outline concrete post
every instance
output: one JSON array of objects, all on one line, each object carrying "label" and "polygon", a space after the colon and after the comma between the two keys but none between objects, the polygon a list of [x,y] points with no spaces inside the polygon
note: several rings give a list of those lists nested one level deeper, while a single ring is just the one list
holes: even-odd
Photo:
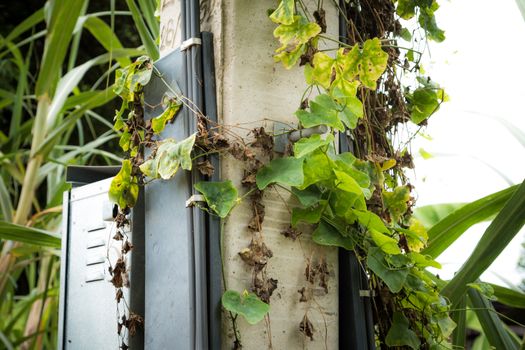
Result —
[{"label": "concrete post", "polygon": [[[219,119],[224,125],[243,126],[232,130],[245,137],[250,129],[261,126],[272,132],[274,120],[292,124],[296,122],[294,115],[306,86],[301,68],[287,70],[273,60],[273,53],[278,44],[272,34],[275,25],[266,17],[266,10],[276,7],[277,2],[272,0],[202,0],[201,5],[202,30],[214,32],[215,57]],[[293,205],[287,192],[268,188],[262,201],[267,209],[262,232],[265,243],[274,253],[267,266],[268,275],[278,281],[278,286],[271,298],[270,321],[251,326],[239,316],[238,323],[244,349],[263,349],[272,344],[274,349],[338,349],[338,283],[337,250],[324,248],[313,244],[308,231],[295,241],[286,238],[280,233],[287,228],[290,221],[289,205]],[[237,207],[227,220],[223,235],[223,254],[227,288],[241,292],[250,286],[251,272],[238,253],[249,245],[252,235],[247,226],[251,216],[249,202]],[[178,0],[163,0],[161,15],[161,57],[180,45],[180,6]],[[300,289],[310,286],[304,277],[308,259],[315,261],[326,259],[329,268],[328,295],[319,285],[313,288],[314,298],[307,302],[300,302]],[[243,175],[239,162],[227,156],[222,160],[221,179],[230,179],[239,187]],[[338,16],[332,2],[325,2],[326,18],[329,36],[338,37]],[[233,341],[231,322],[224,312],[223,323],[223,349],[231,349]],[[299,331],[299,325],[306,312],[315,332],[312,340]]]}]

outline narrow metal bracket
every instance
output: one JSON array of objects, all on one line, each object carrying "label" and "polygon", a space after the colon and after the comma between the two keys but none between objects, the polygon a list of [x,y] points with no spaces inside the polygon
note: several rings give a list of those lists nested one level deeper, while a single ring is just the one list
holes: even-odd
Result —
[{"label": "narrow metal bracket", "polygon": [[182,42],[182,43],[180,46],[180,51],[184,51],[191,47],[191,46],[198,45],[202,45],[202,41],[200,38],[192,37],[194,38],[190,38]]},{"label": "narrow metal bracket", "polygon": [[280,122],[274,122],[274,151],[284,153],[289,144],[296,142],[303,137],[309,137],[315,134],[321,135],[327,133],[329,128],[325,125],[321,125],[309,128],[299,129],[294,129],[291,125]]},{"label": "narrow metal bracket", "polygon": [[373,297],[375,296],[375,292],[368,290],[359,290],[359,296],[362,297]]},{"label": "narrow metal bracket", "polygon": [[205,202],[205,200],[204,196],[199,194],[194,194],[196,195],[192,195],[186,202],[186,207],[189,207],[194,205],[195,203],[200,202]]}]

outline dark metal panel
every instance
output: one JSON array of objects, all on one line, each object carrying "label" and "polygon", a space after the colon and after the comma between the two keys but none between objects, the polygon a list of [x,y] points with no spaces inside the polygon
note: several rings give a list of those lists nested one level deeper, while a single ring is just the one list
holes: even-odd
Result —
[{"label": "dark metal panel", "polygon": [[120,170],[120,166],[68,166],[66,169],[66,182],[72,183],[74,187],[91,183],[115,176],[118,172]]},{"label": "dark metal panel", "polygon": [[[343,249],[339,249],[339,349],[352,349],[375,350],[375,344],[373,319],[371,305],[371,296],[361,296],[360,291],[368,291],[368,283],[366,274],[360,266],[354,253]],[[340,152],[354,152],[354,146],[350,131],[346,131],[339,134],[339,148]],[[339,26],[340,40],[345,41],[347,37],[347,25],[344,18],[340,13],[339,20]],[[346,11],[347,4],[345,0],[339,0],[339,7],[341,11]]]},{"label": "dark metal panel", "polygon": [[[145,349],[192,349],[192,337],[194,327],[193,316],[195,311],[194,290],[194,259],[191,210],[185,207],[185,202],[190,196],[190,177],[187,172],[181,171],[170,181],[157,180],[147,185],[145,189],[145,225],[146,239],[145,297],[147,301],[145,309]],[[162,97],[172,89],[180,93],[186,91],[186,79],[182,52],[177,50],[155,62],[156,69],[161,75],[153,74],[150,82],[145,88],[145,116],[148,120],[162,113]],[[189,136],[187,108],[183,108],[172,123],[168,124],[160,139],[172,138],[181,140]]]}]

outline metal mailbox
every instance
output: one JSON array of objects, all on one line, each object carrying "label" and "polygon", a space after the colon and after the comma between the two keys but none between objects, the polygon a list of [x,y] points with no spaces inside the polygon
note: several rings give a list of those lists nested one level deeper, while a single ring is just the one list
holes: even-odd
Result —
[{"label": "metal mailbox", "polygon": [[[117,333],[117,322],[123,313],[122,302],[118,311],[115,297],[115,288],[110,282],[109,265],[113,265],[121,254],[121,241],[112,240],[116,230],[114,220],[115,209],[113,204],[109,202],[108,194],[111,178],[72,188],[74,189],[64,194],[61,281],[59,335],[58,349],[118,349],[121,343]],[[130,225],[124,228],[124,232],[130,237],[134,246],[132,251],[126,255],[129,277],[130,288],[124,288],[124,297],[132,310],[137,313],[143,312],[144,291],[143,210],[140,200],[129,216]],[[135,336],[127,339],[127,335],[123,333],[125,343],[134,349],[143,349],[143,337],[140,330]]]}]

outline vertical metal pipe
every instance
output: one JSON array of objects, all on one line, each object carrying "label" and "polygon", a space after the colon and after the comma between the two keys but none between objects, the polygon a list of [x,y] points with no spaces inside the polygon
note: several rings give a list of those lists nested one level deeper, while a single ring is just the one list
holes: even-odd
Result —
[{"label": "vertical metal pipe", "polygon": [[[368,284],[366,275],[359,264],[354,253],[343,249],[339,248],[339,349],[356,349],[371,350],[375,349],[375,343],[373,329],[373,323],[370,300],[373,296],[365,297],[360,295],[360,290],[368,290]],[[354,152],[354,145],[352,140],[346,131],[339,134],[339,152]],[[347,26],[344,16],[340,13],[339,20],[339,40],[346,43],[347,41]],[[339,0],[339,6],[342,11],[346,11],[346,0]]]},{"label": "vertical metal pipe", "polygon": [[[203,212],[197,208],[191,208],[193,221],[193,258],[194,310],[193,314],[194,328],[194,345],[196,349],[204,349],[208,348],[208,324],[207,301],[206,246],[206,227],[205,218]],[[203,111],[202,85],[202,73],[201,50],[200,45],[192,45],[186,51],[184,56],[185,58],[187,89],[187,96],[195,110]],[[182,0],[183,8],[183,41],[188,39],[200,37],[200,14],[199,1],[195,0]],[[194,134],[197,130],[197,117],[194,113],[188,112],[188,134]],[[202,181],[202,177],[196,169],[191,173],[191,187],[190,192],[194,193],[193,185],[197,182]]]},{"label": "vertical metal pipe", "polygon": [[[208,344],[210,350],[220,350],[221,346],[221,318],[222,274],[222,263],[220,241],[221,230],[220,229],[220,219],[216,216],[206,215],[207,223],[207,256],[208,282],[207,286],[208,294]],[[204,107],[204,114],[214,123],[218,122],[215,77],[214,53],[213,48],[213,37],[212,33],[202,32],[202,73],[204,85],[203,93]],[[211,181],[220,181],[220,172],[219,155],[213,154],[208,158],[215,170],[213,174],[210,178]]]},{"label": "vertical metal pipe", "polygon": [[[197,321],[195,316],[196,300],[195,296],[196,292],[195,285],[195,254],[194,243],[191,238],[194,237],[195,229],[193,223],[192,226],[188,247],[190,260],[189,265],[189,278],[188,282],[190,285],[190,302],[188,306],[190,308],[189,312],[190,322],[190,346],[192,349],[196,349],[196,325]],[[189,19],[191,15],[188,8],[188,0],[180,0],[181,8],[181,19],[182,23],[181,28],[181,38],[182,42],[188,39],[190,35],[189,25],[190,21]],[[186,90],[183,92],[190,101],[192,101],[191,90],[191,80],[190,59],[187,54],[183,54],[184,77]],[[191,134],[191,132],[189,120],[193,117],[191,110],[187,109],[183,127],[184,127],[186,136]],[[190,189],[189,193],[192,193],[192,181],[187,181],[190,185]],[[193,209],[189,207],[190,214],[193,218]],[[187,176],[191,179],[191,175],[187,175]]]}]

